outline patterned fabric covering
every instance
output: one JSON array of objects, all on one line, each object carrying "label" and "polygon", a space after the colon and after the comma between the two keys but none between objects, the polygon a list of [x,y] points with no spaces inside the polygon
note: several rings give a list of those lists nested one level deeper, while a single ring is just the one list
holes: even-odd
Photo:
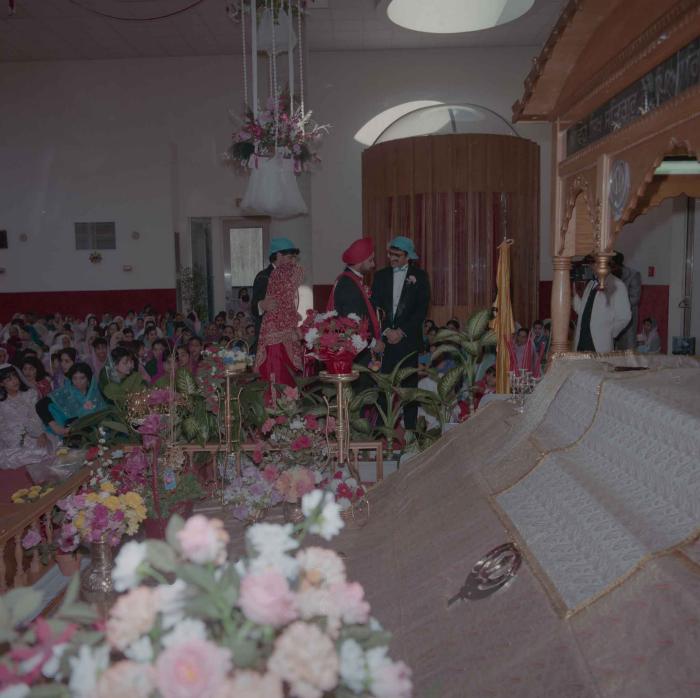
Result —
[{"label": "patterned fabric covering", "polygon": [[298,290],[304,278],[304,269],[295,263],[279,265],[271,272],[265,298],[273,298],[276,302],[276,307],[263,315],[255,362],[255,369],[262,373],[261,368],[267,357],[267,348],[275,345],[282,345],[292,366],[301,374],[303,366],[302,351],[298,328],[298,324],[301,319],[297,309],[298,305]]},{"label": "patterned fabric covering", "polygon": [[[448,608],[447,601],[458,591],[475,563],[491,549],[508,541],[520,542],[521,536],[499,504],[502,497],[541,471],[544,452],[556,448],[562,471],[582,442],[595,465],[587,477],[598,477],[624,498],[626,481],[635,486],[635,495],[655,490],[662,498],[661,509],[650,498],[648,510],[626,507],[631,499],[598,498],[606,522],[610,518],[604,508],[618,507],[617,528],[625,545],[632,531],[644,549],[657,550],[668,541],[679,544],[691,499],[662,485],[684,475],[692,486],[686,451],[664,460],[667,475],[654,467],[658,455],[651,443],[656,433],[661,451],[680,442],[693,447],[699,419],[690,412],[691,374],[700,374],[696,361],[679,357],[614,357],[601,359],[579,356],[570,360],[556,359],[520,415],[505,401],[491,403],[370,491],[371,514],[364,528],[344,530],[335,545],[345,555],[349,576],[362,583],[377,619],[393,633],[392,651],[413,669],[415,697],[457,698],[697,698],[700,693],[700,540],[682,544],[671,554],[623,559],[635,572],[616,579],[605,594],[589,601],[574,614],[569,614],[551,580],[558,575],[556,564],[546,570],[533,552],[538,535],[558,538],[558,522],[539,529],[521,548],[525,560],[510,586],[481,601],[461,601]],[[596,521],[584,521],[578,530],[564,529],[572,546],[586,545],[597,553],[598,542],[585,533],[598,530]],[[653,370],[643,373],[613,374],[612,364],[631,366],[640,362]],[[598,432],[599,445],[587,439],[603,414],[613,422],[607,430]],[[571,566],[571,574],[582,574],[587,586],[594,575]],[[640,449],[645,432],[649,432],[649,449]],[[668,527],[660,513],[670,503]],[[601,390],[601,406],[596,414],[598,386]],[[607,548],[616,550],[617,540],[609,539]],[[579,477],[586,463],[576,460]],[[556,503],[545,502],[547,509],[558,510]],[[242,535],[232,539],[242,550]],[[675,390],[688,380],[688,390]],[[592,579],[604,589],[605,580]]]}]

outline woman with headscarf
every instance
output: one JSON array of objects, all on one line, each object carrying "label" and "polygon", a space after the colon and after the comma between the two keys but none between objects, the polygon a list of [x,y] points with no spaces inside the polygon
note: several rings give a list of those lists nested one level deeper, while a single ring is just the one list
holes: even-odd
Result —
[{"label": "woman with headscarf", "polygon": [[106,404],[101,394],[91,369],[86,363],[80,362],[75,364],[66,372],[66,380],[63,386],[38,402],[35,409],[44,423],[55,434],[62,436],[68,435],[70,423],[79,418],[105,408]]},{"label": "woman with headscarf", "polygon": [[12,493],[18,489],[33,484],[26,469],[27,465],[40,462],[51,457],[52,450],[50,442],[35,411],[37,394],[22,381],[19,371],[13,366],[6,364],[0,366],[0,469],[2,473],[0,488],[0,501],[9,502]]},{"label": "woman with headscarf", "polygon": [[295,256],[282,257],[282,262],[278,261],[278,266],[271,272],[264,301],[273,300],[263,316],[255,360],[254,368],[264,380],[296,387],[294,376],[301,374],[303,367],[302,349],[298,325],[301,318],[298,312],[298,292],[304,276],[304,269],[297,263]]},{"label": "woman with headscarf", "polygon": [[72,347],[61,347],[57,348],[54,346],[50,355],[51,377],[52,385],[54,389],[62,387],[65,381],[65,375],[72,366],[78,360],[77,351]]},{"label": "woman with headscarf", "polygon": [[642,353],[660,353],[661,349],[661,342],[657,322],[653,318],[649,317],[643,321],[642,328],[642,332],[637,337],[637,344],[636,351]]},{"label": "woman with headscarf", "polygon": [[142,388],[146,383],[136,370],[137,364],[137,359],[131,351],[124,347],[118,346],[110,352],[108,360],[99,375],[99,387],[105,397],[110,400],[110,392],[109,385],[121,385],[126,393]]}]

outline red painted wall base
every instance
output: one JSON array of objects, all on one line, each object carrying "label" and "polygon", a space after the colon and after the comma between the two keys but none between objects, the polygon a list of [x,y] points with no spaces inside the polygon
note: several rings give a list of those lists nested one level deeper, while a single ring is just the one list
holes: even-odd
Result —
[{"label": "red painted wall base", "polygon": [[93,291],[68,291],[13,293],[0,293],[0,322],[7,322],[15,312],[32,312],[45,315],[59,312],[82,319],[89,313],[101,314],[106,313],[125,315],[128,310],[140,311],[145,305],[150,304],[158,312],[164,312],[168,309],[176,307],[176,290],[172,289],[140,289]]}]

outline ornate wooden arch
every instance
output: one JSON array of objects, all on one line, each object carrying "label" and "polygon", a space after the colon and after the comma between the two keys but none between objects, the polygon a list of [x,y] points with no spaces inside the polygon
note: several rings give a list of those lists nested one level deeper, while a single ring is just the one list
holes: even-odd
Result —
[{"label": "ornate wooden arch", "polygon": [[666,147],[660,153],[655,156],[651,165],[644,169],[639,186],[631,197],[619,221],[615,223],[612,233],[611,246],[619,235],[623,227],[651,208],[658,205],[667,198],[671,198],[684,194],[692,198],[700,196],[700,175],[665,177],[663,183],[654,192],[655,171],[667,156],[685,156],[694,158],[698,161],[698,149],[691,144],[689,139],[681,140],[675,137],[671,137]]},{"label": "ornate wooden arch", "polygon": [[571,220],[576,209],[579,197],[583,196],[589,219],[593,228],[594,241],[598,244],[600,240],[600,230],[599,209],[595,197],[595,186],[591,184],[588,177],[583,175],[578,175],[573,178],[569,186],[559,234],[559,243],[555,253],[557,257],[564,254],[567,236],[570,226]]}]

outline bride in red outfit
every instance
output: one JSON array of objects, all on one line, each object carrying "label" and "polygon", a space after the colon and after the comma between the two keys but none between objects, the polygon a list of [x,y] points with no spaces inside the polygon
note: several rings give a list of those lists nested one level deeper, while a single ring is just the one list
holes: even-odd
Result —
[{"label": "bride in red outfit", "polygon": [[296,262],[296,256],[279,257],[280,262],[270,275],[265,298],[267,309],[263,316],[254,367],[263,379],[275,383],[296,386],[294,376],[301,374],[303,366],[301,341],[298,325],[301,318],[298,312],[299,296],[299,289],[304,277],[304,269]]}]

